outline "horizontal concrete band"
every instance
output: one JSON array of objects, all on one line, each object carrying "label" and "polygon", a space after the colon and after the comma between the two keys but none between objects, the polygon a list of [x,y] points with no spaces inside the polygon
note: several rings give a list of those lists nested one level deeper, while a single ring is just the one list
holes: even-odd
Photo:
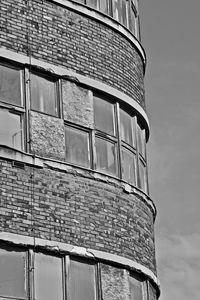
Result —
[{"label": "horizontal concrete band", "polygon": [[83,4],[77,3],[72,1],[64,0],[47,0],[71,9],[89,17],[97,20],[116,30],[131,42],[141,56],[143,63],[144,72],[145,72],[146,66],[146,55],[144,50],[142,46],[135,36],[124,26],[108,15],[105,14],[90,7]]},{"label": "horizontal concrete band", "polygon": [[6,159],[11,161],[18,162],[34,167],[39,168],[45,168],[45,167],[54,169],[59,170],[63,172],[68,172],[75,169],[78,176],[79,173],[80,177],[84,175],[96,179],[109,183],[116,183],[120,184],[124,192],[128,194],[134,194],[142,198],[151,210],[153,214],[154,220],[156,216],[156,208],[154,203],[150,197],[141,190],[128,184],[129,183],[122,182],[118,179],[100,173],[95,170],[87,169],[80,167],[68,164],[67,162],[63,162],[52,159],[46,158],[20,151],[10,147],[0,144],[0,158]]},{"label": "horizontal concrete band", "polygon": [[136,262],[126,258],[116,255],[101,251],[99,251],[82,247],[74,246],[70,244],[53,241],[21,235],[5,232],[0,232],[0,241],[16,244],[14,245],[18,246],[22,246],[41,247],[47,250],[57,252],[57,253],[62,252],[60,253],[66,252],[66,254],[77,255],[93,259],[98,259],[103,261],[107,261],[109,263],[114,263],[120,265],[120,266],[130,270],[135,271],[143,275],[153,281],[156,286],[160,291],[160,284],[158,279],[151,270]]},{"label": "horizontal concrete band", "polygon": [[149,136],[149,123],[147,115],[143,108],[133,99],[117,89],[113,88],[108,85],[101,82],[79,74],[73,71],[50,64],[31,57],[26,56],[0,47],[0,58],[8,59],[25,65],[31,65],[33,67],[39,68],[42,71],[46,71],[58,76],[66,78],[66,79],[86,85],[90,88],[106,93],[110,96],[117,98],[121,102],[123,102],[129,105],[136,111],[137,111],[140,117],[143,121],[145,125],[147,132],[147,139]]}]

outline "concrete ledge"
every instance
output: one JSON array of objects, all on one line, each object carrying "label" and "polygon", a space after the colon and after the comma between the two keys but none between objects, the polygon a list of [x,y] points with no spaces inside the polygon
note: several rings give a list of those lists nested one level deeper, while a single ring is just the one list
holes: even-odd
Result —
[{"label": "concrete ledge", "polygon": [[147,115],[145,111],[137,101],[116,89],[111,87],[108,85],[101,82],[79,74],[73,71],[53,65],[39,60],[32,57],[29,57],[0,47],[0,58],[2,58],[14,61],[20,63],[24,65],[30,65],[37,68],[42,71],[51,73],[67,80],[78,82],[87,86],[91,88],[107,94],[112,97],[112,96],[118,99],[121,103],[125,103],[131,106],[138,114],[143,121],[145,125],[147,132],[147,139],[149,136],[149,123]]},{"label": "concrete ledge", "polygon": [[159,292],[160,288],[160,284],[159,281],[153,272],[147,268],[140,264],[136,262],[126,258],[116,255],[101,251],[74,246],[70,244],[58,242],[56,241],[46,240],[28,236],[15,234],[6,232],[0,232],[0,241],[11,243],[17,246],[22,246],[41,247],[47,250],[51,251],[64,253],[73,255],[77,255],[93,259],[97,259],[103,261],[117,264],[126,269],[130,270],[135,271],[142,274],[149,279],[154,282],[158,289]]}]

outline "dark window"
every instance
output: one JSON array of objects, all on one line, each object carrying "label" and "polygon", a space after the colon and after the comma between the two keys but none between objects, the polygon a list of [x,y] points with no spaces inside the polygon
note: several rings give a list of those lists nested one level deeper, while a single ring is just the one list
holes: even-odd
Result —
[{"label": "dark window", "polygon": [[0,109],[0,144],[8,146],[15,148],[19,150],[22,150],[23,146],[22,139],[22,124],[21,115],[19,114],[13,113],[9,111],[6,109]]},{"label": "dark window", "polygon": [[22,251],[18,251],[10,249],[9,251],[5,249],[0,249],[0,294],[1,296],[19,298],[27,298],[27,256],[26,252]]},{"label": "dark window", "polygon": [[68,289],[69,293],[68,292],[69,300],[95,300],[97,299],[96,284],[96,270],[95,265],[74,260],[70,260],[69,267]]},{"label": "dark window", "polygon": [[117,165],[117,150],[116,145],[115,143],[102,138],[96,137],[96,146],[97,164],[96,169],[107,174],[115,176],[118,176]]},{"label": "dark window", "polygon": [[7,103],[12,104],[19,106],[21,106],[22,102],[22,94],[21,89],[22,91],[21,82],[21,70],[1,65],[0,66],[0,101]]},{"label": "dark window", "polygon": [[94,111],[95,125],[96,129],[97,129],[103,132],[111,135],[115,135],[114,115],[114,105],[98,97],[94,97]]},{"label": "dark window", "polygon": [[35,253],[34,262],[34,275],[35,285],[34,283],[35,289],[35,299],[40,300],[63,300],[63,296],[62,275],[62,262],[61,258],[43,254],[41,253]]},{"label": "dark window", "polygon": [[54,116],[58,116],[58,103],[57,98],[56,85],[55,81],[33,74],[31,74],[31,109],[48,114]]},{"label": "dark window", "polygon": [[90,167],[90,156],[89,137],[89,133],[85,131],[72,127],[66,126],[65,129],[66,150],[66,161],[85,167]]}]

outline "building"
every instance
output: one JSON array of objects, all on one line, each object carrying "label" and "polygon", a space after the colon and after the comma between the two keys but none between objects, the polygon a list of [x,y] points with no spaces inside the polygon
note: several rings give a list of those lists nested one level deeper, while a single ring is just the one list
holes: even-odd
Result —
[{"label": "building", "polygon": [[156,274],[154,239],[154,222],[156,214],[156,208],[149,195],[147,177],[147,167],[145,145],[149,137],[149,124],[145,109],[144,90],[144,77],[146,62],[145,53],[140,42],[138,4],[137,0],[86,0],[79,1],[57,0],[0,0],[1,19],[0,52],[0,240],[0,299],[75,300],[156,300],[159,295],[159,285]]}]

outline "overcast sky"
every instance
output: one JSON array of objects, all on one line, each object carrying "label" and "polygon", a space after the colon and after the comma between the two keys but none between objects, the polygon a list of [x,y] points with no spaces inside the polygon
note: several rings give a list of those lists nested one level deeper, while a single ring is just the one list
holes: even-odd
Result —
[{"label": "overcast sky", "polygon": [[161,295],[160,300],[199,300],[200,256],[200,197],[199,193],[200,183],[200,16],[200,0],[140,0],[140,8],[142,39],[142,43],[146,51],[148,63],[145,80],[146,88],[146,101],[151,130],[150,140],[148,144],[148,156],[150,187],[151,196],[157,206],[158,212],[156,223],[156,239],[158,274],[161,284]]}]

